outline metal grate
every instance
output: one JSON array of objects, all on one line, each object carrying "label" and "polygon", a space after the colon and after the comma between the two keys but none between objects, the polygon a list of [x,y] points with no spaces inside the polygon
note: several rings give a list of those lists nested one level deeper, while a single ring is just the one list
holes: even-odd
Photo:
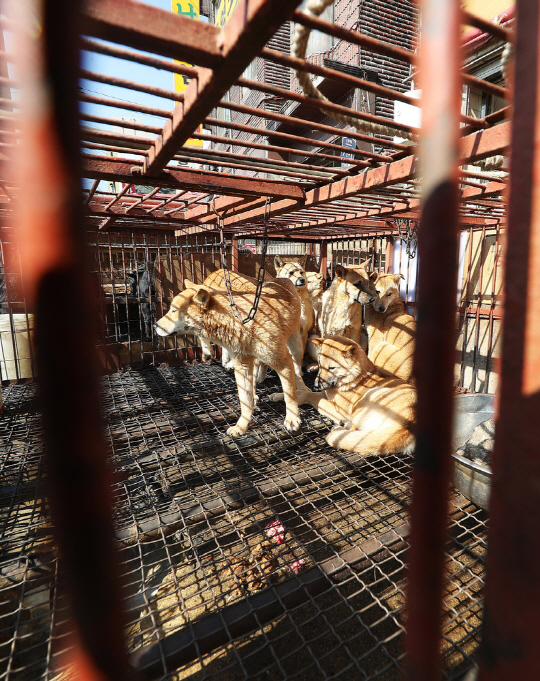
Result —
[{"label": "metal grate", "polygon": [[[330,448],[323,439],[330,425],[309,408],[303,409],[304,429],[295,435],[283,431],[284,406],[266,399],[278,383],[274,376],[260,387],[259,407],[247,435],[235,441],[223,434],[237,419],[238,401],[234,377],[217,365],[187,365],[112,374],[104,379],[103,405],[112,461],[116,470],[116,519],[128,613],[127,639],[133,662],[149,678],[167,678],[272,679],[396,679],[400,676],[404,622],[404,586],[411,457],[362,458]],[[4,392],[7,409],[0,422],[0,436],[5,444],[1,458],[3,480],[0,636],[0,672],[7,681],[56,678],[62,667],[60,652],[67,647],[66,610],[58,594],[59,572],[43,508],[39,418],[33,385],[12,385]],[[448,550],[443,649],[446,679],[458,679],[472,664],[478,643],[486,541],[485,513],[454,492],[450,516],[451,534]]]}]

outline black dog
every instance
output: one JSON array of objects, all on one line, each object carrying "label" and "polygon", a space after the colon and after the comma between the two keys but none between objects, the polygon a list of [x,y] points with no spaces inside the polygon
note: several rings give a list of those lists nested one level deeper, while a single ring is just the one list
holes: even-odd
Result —
[{"label": "black dog", "polygon": [[155,310],[155,302],[156,290],[154,272],[154,264],[156,257],[155,253],[150,257],[150,262],[139,265],[137,270],[126,272],[128,283],[130,288],[129,295],[136,298],[143,299],[140,303],[140,307],[143,320],[145,340],[151,340],[152,336],[152,323]]}]

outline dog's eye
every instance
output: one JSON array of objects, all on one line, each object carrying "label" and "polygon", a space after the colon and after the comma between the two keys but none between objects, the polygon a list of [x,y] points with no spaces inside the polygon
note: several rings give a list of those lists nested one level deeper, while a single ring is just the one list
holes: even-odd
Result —
[{"label": "dog's eye", "polygon": [[380,294],[380,290],[376,289],[377,296],[378,295]]},{"label": "dog's eye", "polygon": [[291,272],[289,273],[291,276],[294,275],[294,270],[291,270],[293,271],[289,271]]},{"label": "dog's eye", "polygon": [[391,290],[390,292],[387,293],[387,296],[391,296],[392,294]]}]

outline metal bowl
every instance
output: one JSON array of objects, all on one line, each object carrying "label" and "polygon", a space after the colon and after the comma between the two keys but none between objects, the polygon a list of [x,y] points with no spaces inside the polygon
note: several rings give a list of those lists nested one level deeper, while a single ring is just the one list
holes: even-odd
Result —
[{"label": "metal bowl", "polygon": [[[455,399],[455,410],[453,440],[453,450],[456,451],[462,447],[472,435],[477,426],[493,417],[495,409],[494,404],[495,396],[490,394],[458,395]],[[453,457],[455,461],[454,472],[454,483],[456,487],[464,496],[484,510],[488,509],[492,473],[490,467],[476,463],[454,453]]]}]

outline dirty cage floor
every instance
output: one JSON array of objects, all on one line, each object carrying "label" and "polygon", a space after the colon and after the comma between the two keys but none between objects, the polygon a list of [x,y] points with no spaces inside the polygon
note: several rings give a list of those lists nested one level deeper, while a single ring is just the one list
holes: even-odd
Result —
[{"label": "dirty cage floor", "polygon": [[[259,405],[251,429],[236,441],[224,434],[237,419],[239,407],[234,377],[215,364],[153,368],[114,374],[103,378],[103,406],[111,457],[115,470],[116,521],[129,622],[126,635],[133,664],[144,670],[147,678],[196,679],[365,679],[398,680],[403,659],[405,564],[408,541],[407,511],[412,457],[360,457],[328,447],[324,439],[330,425],[311,408],[302,408],[303,430],[292,435],[283,429],[284,405],[267,399],[280,383],[271,375],[259,389]],[[62,678],[62,652],[67,645],[66,608],[58,588],[61,576],[42,501],[43,478],[38,405],[33,384],[4,387],[6,410],[0,418],[1,523],[0,574],[0,678],[7,681]],[[444,678],[458,680],[473,663],[479,637],[486,544],[486,514],[454,491],[451,498],[443,642]]]}]

